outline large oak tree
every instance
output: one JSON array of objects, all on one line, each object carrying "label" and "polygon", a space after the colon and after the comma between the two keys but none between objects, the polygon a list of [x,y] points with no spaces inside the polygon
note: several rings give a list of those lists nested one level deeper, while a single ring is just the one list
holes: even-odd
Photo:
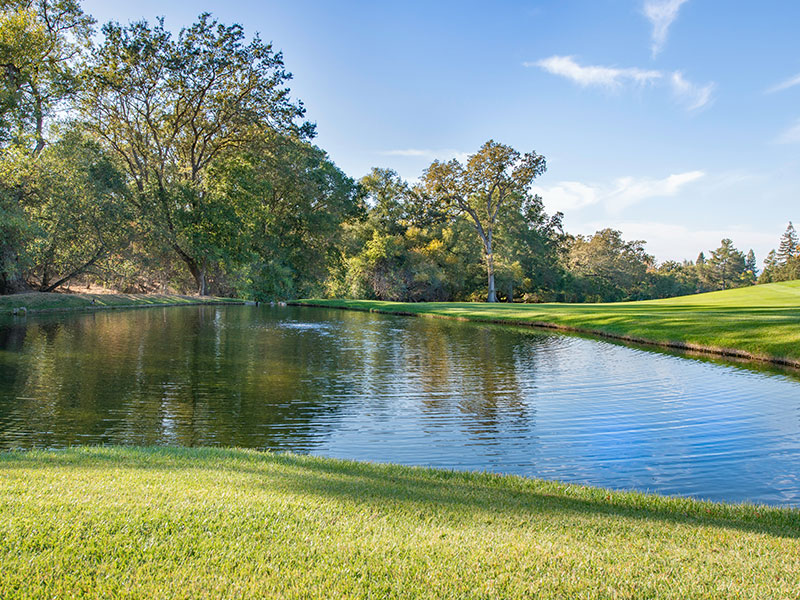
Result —
[{"label": "large oak tree", "polygon": [[530,188],[535,178],[546,171],[545,157],[533,152],[522,154],[510,147],[490,140],[484,144],[478,152],[469,156],[465,165],[455,159],[448,162],[435,161],[424,171],[422,182],[425,191],[435,201],[467,216],[477,231],[483,246],[488,278],[488,302],[497,301],[495,281],[495,228],[504,211],[521,210],[522,206],[533,198]]},{"label": "large oak tree", "polygon": [[240,25],[222,25],[204,13],[193,26],[182,30],[176,38],[164,28],[162,20],[153,25],[143,21],[123,26],[111,22],[103,28],[105,38],[90,72],[82,110],[85,121],[98,138],[121,157],[135,188],[134,201],[141,217],[149,222],[153,236],[176,252],[194,277],[199,294],[207,294],[207,273],[211,260],[219,252],[214,215],[221,215],[206,179],[211,166],[231,153],[263,138],[265,131],[276,131],[305,140],[313,135],[313,126],[300,121],[305,113],[302,104],[291,99],[286,84],[292,76],[284,69],[282,55],[256,37],[248,41]]}]

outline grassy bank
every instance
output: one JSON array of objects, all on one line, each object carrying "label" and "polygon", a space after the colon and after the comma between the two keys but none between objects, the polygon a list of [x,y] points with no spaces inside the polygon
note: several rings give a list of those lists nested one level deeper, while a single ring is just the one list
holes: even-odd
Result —
[{"label": "grassy bank", "polygon": [[103,597],[173,598],[224,597],[355,597],[720,598],[794,598],[800,578],[800,511],[706,503],[524,479],[221,449],[93,448],[66,451],[0,452],[0,598]]},{"label": "grassy bank", "polygon": [[176,295],[152,294],[93,294],[32,292],[5,296],[0,296],[0,315],[9,314],[24,307],[28,313],[91,309],[127,308],[151,306],[161,306],[203,304],[242,303],[241,300],[225,298]]},{"label": "grassy bank", "polygon": [[635,302],[596,304],[563,304],[411,303],[347,300],[300,300],[300,304],[376,311],[390,313],[459,318],[469,320],[548,326],[636,341],[784,363],[800,367],[800,280],[667,299]]}]

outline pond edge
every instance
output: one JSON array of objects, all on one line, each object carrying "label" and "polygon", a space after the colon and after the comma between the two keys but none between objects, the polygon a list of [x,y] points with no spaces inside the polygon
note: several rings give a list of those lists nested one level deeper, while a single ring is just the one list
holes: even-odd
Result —
[{"label": "pond edge", "polygon": [[543,321],[526,321],[522,320],[456,316],[427,313],[417,313],[405,311],[325,304],[306,301],[288,301],[288,305],[296,306],[358,311],[403,316],[434,318],[459,321],[519,326],[562,331],[589,335],[602,338],[611,339],[643,345],[682,350],[725,357],[729,357],[751,361],[763,362],[800,369],[800,360],[776,356],[757,354],[733,348],[716,347],[679,341],[659,341],[633,336],[612,333],[600,330],[572,326]]}]

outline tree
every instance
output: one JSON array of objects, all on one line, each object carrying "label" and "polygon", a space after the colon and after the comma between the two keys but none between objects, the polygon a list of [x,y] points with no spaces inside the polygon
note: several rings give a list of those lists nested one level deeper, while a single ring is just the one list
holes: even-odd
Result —
[{"label": "tree", "polygon": [[758,275],[758,268],[756,258],[753,250],[751,248],[747,254],[745,258],[745,272],[748,274],[747,277],[750,283],[755,283]]},{"label": "tree", "polygon": [[24,289],[23,273],[30,267],[30,257],[23,254],[34,233],[35,227],[25,209],[26,189],[30,182],[26,178],[32,171],[32,162],[46,146],[46,124],[61,102],[72,97],[79,86],[80,59],[88,46],[93,20],[82,12],[76,0],[0,0],[0,101],[0,294]]},{"label": "tree", "polygon": [[94,20],[83,13],[77,0],[3,0],[0,4],[3,10],[0,16],[0,69],[4,75],[0,92],[0,130],[7,134],[0,141],[22,143],[27,135],[33,138],[32,156],[38,155],[46,145],[45,121],[61,102],[74,95],[79,87],[79,60],[88,48]]},{"label": "tree", "polygon": [[723,289],[743,283],[742,278],[745,272],[745,257],[743,253],[735,248],[732,241],[728,238],[721,240],[720,247],[711,252],[711,256],[707,262],[707,267],[710,272],[712,280],[716,283],[718,289]]},{"label": "tree", "polygon": [[498,242],[498,255],[503,267],[498,280],[498,289],[506,294],[506,300],[511,303],[516,288],[519,295],[538,298],[547,297],[559,286],[563,277],[560,262],[560,255],[565,237],[562,224],[563,214],[559,212],[552,216],[545,214],[542,198],[533,195],[521,203],[520,210],[508,210],[498,221],[496,238]]},{"label": "tree", "polygon": [[779,266],[776,251],[772,248],[764,260],[764,268],[759,278],[759,283],[770,283],[775,281],[775,273]]},{"label": "tree", "polygon": [[40,291],[49,292],[91,269],[128,242],[130,216],[125,198],[127,191],[122,173],[98,144],[82,136],[79,131],[71,130],[56,142],[46,147],[39,159],[32,164],[33,171],[28,178],[26,209],[36,227],[27,248],[31,263],[31,273]]},{"label": "tree", "polygon": [[199,294],[207,294],[207,274],[219,249],[217,230],[223,223],[216,219],[228,213],[210,193],[206,176],[214,163],[239,150],[259,141],[270,130],[308,140],[313,134],[313,125],[297,122],[305,114],[301,103],[291,101],[286,84],[292,76],[284,70],[282,55],[256,37],[247,42],[241,25],[225,26],[203,13],[195,24],[174,38],[160,20],[154,27],[143,21],[124,26],[112,23],[104,26],[105,41],[97,51],[82,105],[82,114],[88,126],[102,143],[120,156],[136,191],[133,201],[142,218],[149,220],[154,236],[176,252],[193,277]]},{"label": "tree", "polygon": [[620,231],[606,228],[589,237],[577,236],[571,242],[568,253],[568,264],[575,278],[576,291],[582,300],[607,301],[614,301],[637,298],[646,282],[646,274],[654,265],[654,258],[643,250],[645,242],[640,240],[625,241]]},{"label": "tree", "polygon": [[496,223],[506,210],[519,210],[521,203],[531,198],[530,186],[535,178],[546,171],[546,163],[544,157],[533,152],[522,155],[511,147],[490,140],[483,145],[479,151],[468,158],[465,166],[455,159],[448,162],[434,161],[424,172],[422,180],[425,192],[438,203],[465,215],[470,219],[482,242],[486,264],[488,284],[488,302],[496,302],[494,237]]},{"label": "tree", "polygon": [[800,244],[798,240],[798,235],[791,221],[789,223],[786,230],[780,240],[779,247],[776,256],[779,265],[785,265],[786,263],[797,255]]},{"label": "tree", "polygon": [[216,257],[217,269],[232,274],[230,285],[241,295],[258,299],[286,298],[298,293],[319,295],[331,264],[339,260],[343,222],[358,212],[358,191],[355,183],[333,164],[324,151],[293,136],[266,132],[260,139],[229,154],[211,168],[207,177],[208,203],[214,201],[220,211],[228,211],[217,220],[226,223],[218,232]]}]

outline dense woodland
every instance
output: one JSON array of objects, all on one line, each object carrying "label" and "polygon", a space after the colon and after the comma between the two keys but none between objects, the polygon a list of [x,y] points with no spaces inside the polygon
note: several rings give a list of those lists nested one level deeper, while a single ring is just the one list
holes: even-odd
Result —
[{"label": "dense woodland", "polygon": [[171,291],[265,299],[328,296],[417,301],[449,300],[562,301],[591,302],[666,297],[800,277],[800,243],[791,223],[760,269],[752,250],[744,254],[728,238],[693,262],[657,262],[641,240],[626,240],[612,227],[585,237],[564,232],[561,213],[546,215],[541,197],[531,194],[531,184],[547,170],[544,156],[489,141],[465,161],[433,162],[412,185],[391,169],[377,167],[357,182],[337,168],[323,150],[313,144],[316,126],[304,120],[304,104],[291,96],[282,54],[257,36],[249,37],[240,25],[222,25],[206,14],[178,33],[167,31],[161,21],[97,26],[76,0],[0,0],[0,71],[0,294],[26,290],[78,289],[90,283],[125,292]]}]

